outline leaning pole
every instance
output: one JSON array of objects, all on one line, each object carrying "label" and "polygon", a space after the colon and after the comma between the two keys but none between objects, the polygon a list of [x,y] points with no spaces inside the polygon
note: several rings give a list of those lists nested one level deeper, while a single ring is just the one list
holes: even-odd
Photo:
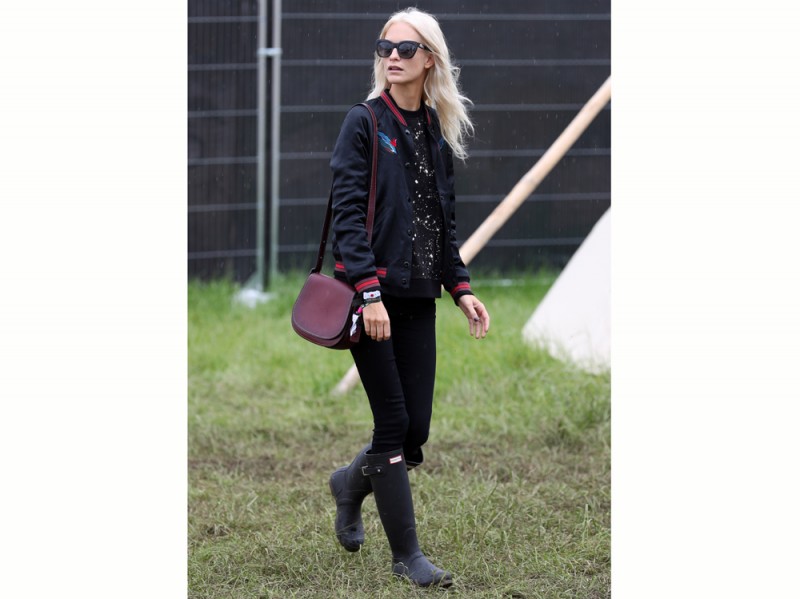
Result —
[{"label": "leaning pole", "polygon": [[[479,252],[533,192],[589,126],[594,119],[610,100],[611,94],[611,81],[610,76],[584,106],[559,136],[528,172],[524,175],[506,196],[460,248],[460,254],[465,264],[469,264]],[[337,395],[349,392],[357,383],[360,377],[354,364],[331,392]]]}]

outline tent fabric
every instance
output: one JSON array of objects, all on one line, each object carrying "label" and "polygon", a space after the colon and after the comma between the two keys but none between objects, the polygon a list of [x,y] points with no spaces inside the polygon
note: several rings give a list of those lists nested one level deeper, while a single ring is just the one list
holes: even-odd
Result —
[{"label": "tent fabric", "polygon": [[575,253],[523,328],[523,338],[531,346],[545,348],[552,356],[565,361],[571,361],[580,368],[592,372],[600,372],[610,368],[610,251],[611,209],[609,208],[597,222],[590,233]]}]

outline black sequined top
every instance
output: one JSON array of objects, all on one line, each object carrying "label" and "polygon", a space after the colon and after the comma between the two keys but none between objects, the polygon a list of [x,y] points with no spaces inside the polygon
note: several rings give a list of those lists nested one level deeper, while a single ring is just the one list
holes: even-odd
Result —
[{"label": "black sequined top", "polygon": [[429,295],[431,289],[435,287],[437,292],[441,282],[443,240],[442,227],[442,214],[433,166],[430,154],[429,136],[424,125],[425,111],[422,106],[418,111],[412,112],[400,109],[407,122],[413,137],[415,154],[412,169],[414,176],[414,186],[412,190],[412,252],[411,295]]}]

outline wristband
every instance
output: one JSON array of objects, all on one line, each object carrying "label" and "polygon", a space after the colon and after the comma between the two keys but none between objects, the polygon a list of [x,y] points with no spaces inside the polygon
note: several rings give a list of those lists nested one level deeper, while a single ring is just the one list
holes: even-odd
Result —
[{"label": "wristband", "polygon": [[379,289],[374,291],[367,291],[363,292],[362,297],[364,304],[379,302],[381,301],[381,293]]}]

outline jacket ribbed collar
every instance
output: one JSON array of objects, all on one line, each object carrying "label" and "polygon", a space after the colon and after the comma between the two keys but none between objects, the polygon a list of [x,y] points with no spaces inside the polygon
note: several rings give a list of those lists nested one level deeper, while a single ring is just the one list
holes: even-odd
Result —
[{"label": "jacket ribbed collar", "polygon": [[[407,127],[408,125],[399,107],[391,96],[388,89],[386,89],[381,93],[380,97],[392,113],[396,120],[403,126]],[[423,102],[423,107],[424,105],[428,125],[431,124],[430,108]]]}]

